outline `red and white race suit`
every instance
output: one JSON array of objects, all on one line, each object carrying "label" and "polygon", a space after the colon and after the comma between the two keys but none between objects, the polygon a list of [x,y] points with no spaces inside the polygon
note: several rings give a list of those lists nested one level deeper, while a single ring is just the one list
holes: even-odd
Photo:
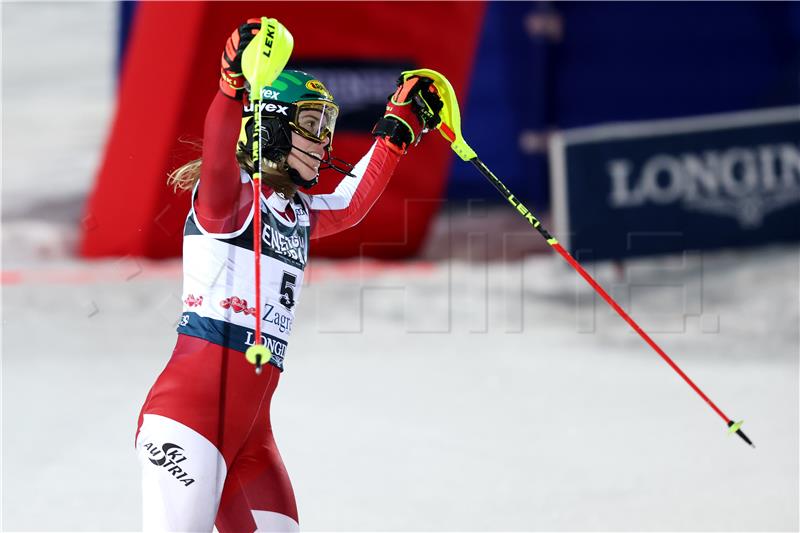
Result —
[{"label": "red and white race suit", "polygon": [[[241,122],[241,104],[218,93],[206,117],[201,177],[193,192],[193,202],[184,230],[183,271],[183,309],[174,353],[147,396],[139,418],[136,446],[143,473],[143,524],[146,531],[210,531],[215,524],[220,532],[297,530],[299,521],[292,487],[272,435],[269,412],[270,402],[284,365],[296,305],[300,295],[310,240],[339,232],[360,222],[384,190],[401,156],[398,150],[379,138],[353,170],[354,177],[345,177],[332,194],[310,195],[299,192],[288,200],[264,186],[260,198],[261,228],[254,228],[252,178],[240,169],[234,155]],[[274,355],[259,376],[242,353],[254,342],[255,319],[261,319],[262,340]],[[261,309],[255,309],[253,231],[261,235]]]}]

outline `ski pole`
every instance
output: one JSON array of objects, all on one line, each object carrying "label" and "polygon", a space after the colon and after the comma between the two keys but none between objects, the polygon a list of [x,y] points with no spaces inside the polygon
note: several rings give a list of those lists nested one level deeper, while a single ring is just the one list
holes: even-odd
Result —
[{"label": "ski pole", "polygon": [[250,86],[250,98],[253,109],[254,131],[252,149],[254,167],[253,182],[253,236],[255,285],[255,333],[254,344],[247,348],[245,355],[247,360],[254,365],[256,374],[261,374],[262,365],[268,363],[271,357],[270,349],[262,343],[261,330],[261,201],[261,157],[260,152],[262,136],[261,118],[262,89],[272,84],[286,65],[293,49],[293,36],[277,19],[262,17],[260,30],[243,51],[242,60],[242,72]]},{"label": "ski pole", "polygon": [[[652,349],[724,420],[730,433],[735,433],[749,445],[755,448],[752,442],[741,429],[743,421],[735,422],[723,413],[719,407],[695,384],[667,354],[569,253],[545,228],[529,209],[520,201],[511,192],[489,169],[478,157],[476,153],[466,142],[461,134],[460,123],[460,113],[456,96],[451,84],[442,74],[427,68],[403,72],[404,80],[416,75],[431,78],[444,105],[440,113],[441,121],[437,127],[443,137],[449,141],[452,149],[461,159],[472,163],[478,170],[534,229],[545,239],[547,243],[583,277],[589,284]],[[417,105],[426,106],[424,99],[418,98]]]}]

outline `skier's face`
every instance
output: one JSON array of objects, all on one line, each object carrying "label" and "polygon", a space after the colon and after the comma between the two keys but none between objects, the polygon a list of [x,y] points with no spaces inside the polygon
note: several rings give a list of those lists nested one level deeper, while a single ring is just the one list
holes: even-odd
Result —
[{"label": "skier's face", "polygon": [[336,120],[338,113],[338,109],[334,104],[324,103],[320,103],[298,102],[297,107],[296,114],[290,123],[292,130],[304,137],[313,141],[322,142],[332,138]]},{"label": "skier's face", "polygon": [[292,142],[293,148],[289,153],[287,161],[288,165],[297,171],[303,179],[310,182],[318,176],[321,161],[325,156],[325,151],[329,144],[329,139],[319,142],[313,141],[302,136],[292,131]]}]

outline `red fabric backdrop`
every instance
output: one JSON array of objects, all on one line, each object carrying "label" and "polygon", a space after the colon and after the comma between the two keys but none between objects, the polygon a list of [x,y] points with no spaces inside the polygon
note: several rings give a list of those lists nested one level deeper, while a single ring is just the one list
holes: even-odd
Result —
[{"label": "red fabric backdrop", "polygon": [[[80,253],[88,257],[131,255],[158,258],[180,255],[183,222],[189,206],[188,194],[175,194],[164,184],[168,172],[199,155],[178,139],[201,140],[205,112],[217,86],[220,51],[231,31],[246,18],[263,15],[278,18],[295,36],[294,60],[378,60],[405,61],[444,72],[464,101],[485,6],[483,2],[351,2],[141,2],[136,13],[120,81],[116,114],[92,194],[86,207]],[[339,257],[363,255],[387,258],[407,257],[416,253],[440,204],[452,151],[436,132],[404,158],[388,188],[371,212],[357,227],[313,243],[312,254]],[[335,139],[336,155],[355,164],[373,142],[368,132],[355,133],[338,131]],[[338,174],[326,173],[313,193],[329,192],[339,182]]]}]

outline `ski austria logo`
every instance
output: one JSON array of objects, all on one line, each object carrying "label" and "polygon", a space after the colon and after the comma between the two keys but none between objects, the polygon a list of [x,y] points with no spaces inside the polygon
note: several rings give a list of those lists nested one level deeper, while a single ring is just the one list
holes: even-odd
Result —
[{"label": "ski austria logo", "polygon": [[723,149],[675,154],[657,153],[647,158],[638,169],[630,159],[615,159],[608,162],[607,169],[611,181],[610,206],[617,209],[639,207],[647,204],[664,205],[680,203],[685,209],[736,218],[742,228],[753,229],[762,227],[765,215],[800,202],[800,146],[793,143],[774,143],[755,146],[734,146]]},{"label": "ski austria logo", "polygon": [[147,458],[153,465],[164,468],[179,482],[187,487],[196,481],[185,469],[185,465],[182,467],[178,465],[187,460],[182,447],[173,443],[165,443],[159,448],[153,443],[145,443],[142,448],[151,456]]}]

